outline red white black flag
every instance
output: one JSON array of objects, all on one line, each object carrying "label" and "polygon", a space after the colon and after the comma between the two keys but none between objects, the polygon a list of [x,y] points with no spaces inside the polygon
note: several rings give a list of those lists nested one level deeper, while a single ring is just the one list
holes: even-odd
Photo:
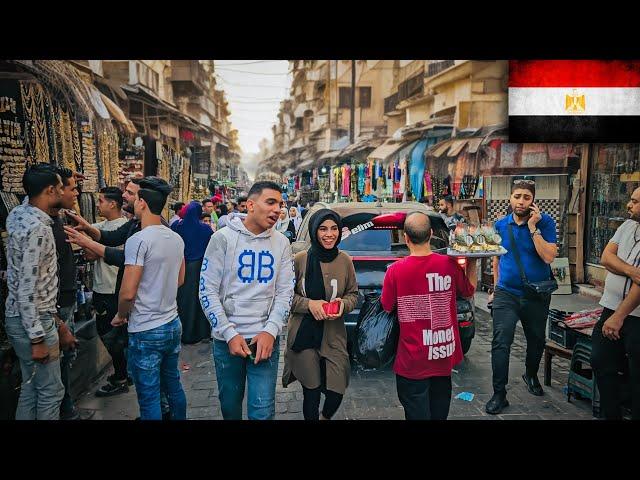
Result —
[{"label": "red white black flag", "polygon": [[596,142],[637,143],[640,139],[640,61],[600,60],[512,60],[509,65],[509,141],[513,143],[538,142]]}]

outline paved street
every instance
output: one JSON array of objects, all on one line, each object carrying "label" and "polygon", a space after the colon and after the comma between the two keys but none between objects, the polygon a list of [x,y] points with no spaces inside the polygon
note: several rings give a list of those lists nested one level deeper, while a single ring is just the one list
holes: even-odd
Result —
[{"label": "paved street", "polygon": [[[521,378],[524,366],[525,342],[522,327],[518,326],[512,351],[508,397],[511,405],[499,416],[492,416],[484,413],[484,405],[492,395],[490,349],[491,329],[490,316],[479,308],[476,335],[469,353],[453,374],[453,397],[462,392],[469,392],[475,395],[471,402],[453,398],[449,419],[481,420],[514,419],[523,420],[592,419],[591,406],[588,400],[574,400],[567,402],[562,390],[567,378],[568,360],[554,360],[551,388],[545,387],[545,396],[535,397],[529,394]],[[390,369],[382,371],[364,371],[353,367],[351,383],[335,419],[404,419],[404,413],[396,395],[394,374]],[[188,418],[195,420],[221,420],[216,378],[209,344],[200,344],[193,346],[184,346],[181,354],[182,378],[188,401]],[[126,394],[106,399],[96,398],[93,393],[104,380],[109,371],[78,401],[79,408],[95,410],[94,419],[132,420],[139,415],[134,387]],[[277,391],[276,420],[302,419],[302,390],[298,382],[285,389],[279,381]],[[280,372],[281,377],[283,355],[281,351]],[[542,382],[542,366],[539,377]]]}]

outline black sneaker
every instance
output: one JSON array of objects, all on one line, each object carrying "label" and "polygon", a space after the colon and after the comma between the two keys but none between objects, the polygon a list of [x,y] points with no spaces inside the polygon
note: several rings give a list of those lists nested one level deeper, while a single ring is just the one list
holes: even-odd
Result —
[{"label": "black sneaker", "polygon": [[488,413],[494,415],[499,414],[505,408],[509,406],[509,402],[506,398],[506,393],[495,393],[486,405],[485,410]]},{"label": "black sneaker", "polygon": [[542,387],[538,380],[537,376],[528,376],[526,373],[521,376],[527,386],[528,391],[533,395],[538,396],[543,396],[544,392]]},{"label": "black sneaker", "polygon": [[[115,374],[113,374],[109,376],[108,375],[107,380],[108,382],[114,384],[118,384],[122,382],[121,380],[117,380],[115,377]],[[133,385],[133,381],[132,377],[128,376],[127,377],[127,384],[128,386],[132,386]]]},{"label": "black sneaker", "polygon": [[109,382],[101,387],[95,393],[96,397],[107,397],[129,392],[129,387],[126,382],[118,383],[113,383]]}]

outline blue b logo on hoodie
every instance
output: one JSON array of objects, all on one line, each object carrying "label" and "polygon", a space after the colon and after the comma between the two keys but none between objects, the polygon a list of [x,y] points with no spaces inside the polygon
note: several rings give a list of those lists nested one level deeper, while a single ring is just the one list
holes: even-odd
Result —
[{"label": "blue b logo on hoodie", "polygon": [[[244,283],[250,283],[256,279],[256,264],[256,252],[252,250],[244,250],[238,257],[239,266],[238,271],[238,278]],[[273,266],[275,262],[273,255],[269,251],[263,250],[258,253],[258,258],[257,279],[259,283],[267,283],[273,279],[275,271]],[[266,271],[266,274],[262,274]]]}]

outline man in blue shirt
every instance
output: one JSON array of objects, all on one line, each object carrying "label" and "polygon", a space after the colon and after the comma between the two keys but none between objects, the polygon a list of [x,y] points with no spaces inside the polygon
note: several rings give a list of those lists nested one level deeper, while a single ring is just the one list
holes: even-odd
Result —
[{"label": "man in blue shirt", "polygon": [[[512,185],[510,201],[512,212],[495,223],[495,229],[502,238],[502,244],[509,252],[501,257],[494,257],[493,265],[495,292],[492,296],[493,304],[492,314],[493,318],[492,360],[494,394],[485,407],[488,414],[498,414],[509,404],[506,398],[506,387],[508,380],[510,350],[518,320],[522,322],[527,344],[524,379],[530,393],[539,396],[543,395],[543,390],[537,378],[537,374],[545,345],[546,325],[551,295],[549,294],[532,298],[524,293],[522,277],[513,251],[517,249],[527,282],[536,282],[551,279],[550,265],[557,255],[557,239],[555,222],[548,214],[542,213],[534,202],[535,196],[535,183],[530,180],[516,180]],[[511,241],[510,228],[515,242]]]}]

